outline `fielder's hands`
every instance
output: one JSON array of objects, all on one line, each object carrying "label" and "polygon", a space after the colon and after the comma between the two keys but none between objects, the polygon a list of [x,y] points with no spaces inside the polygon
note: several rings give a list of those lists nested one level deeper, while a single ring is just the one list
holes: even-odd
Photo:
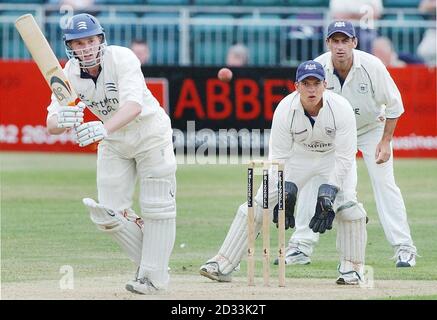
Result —
[{"label": "fielder's hands", "polygon": [[84,110],[86,106],[83,102],[79,102],[76,106],[62,106],[58,108],[57,119],[57,128],[71,128],[75,127],[79,125],[83,122],[84,118]]},{"label": "fielder's hands", "polygon": [[391,155],[391,151],[390,142],[384,141],[380,141],[377,146],[376,149],[375,154],[376,164],[381,164],[386,162],[390,159]]},{"label": "fielder's hands", "polygon": [[108,133],[101,121],[93,121],[87,122],[82,124],[76,128],[77,141],[78,141],[80,147],[84,147],[93,143],[101,140],[107,137]]},{"label": "fielder's hands", "polygon": [[315,214],[311,220],[309,226],[314,232],[324,233],[327,230],[332,230],[332,223],[335,217],[335,213],[333,209],[335,198],[338,192],[338,188],[335,186],[327,184],[322,184],[319,188]]},{"label": "fielder's hands", "polygon": [[[298,190],[297,186],[293,182],[285,181],[285,208],[284,206],[285,212],[285,229],[294,228],[295,224],[294,214],[295,206]],[[278,221],[279,211],[278,203],[274,208],[273,213],[273,224],[274,222],[278,228],[279,222]]]}]

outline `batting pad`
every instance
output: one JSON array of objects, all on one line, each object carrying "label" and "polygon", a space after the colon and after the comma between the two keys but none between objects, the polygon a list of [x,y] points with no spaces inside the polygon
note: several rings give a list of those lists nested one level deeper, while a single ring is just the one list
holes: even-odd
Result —
[{"label": "batting pad", "polygon": [[109,209],[89,198],[84,198],[83,202],[90,212],[90,218],[97,227],[100,230],[112,236],[122,249],[135,264],[139,267],[141,260],[141,253],[143,238],[143,234],[141,229],[142,221],[133,211],[129,209],[122,211],[117,211]]},{"label": "batting pad", "polygon": [[149,216],[154,215],[158,216],[169,213],[172,214],[176,211],[176,200],[175,202],[176,192],[175,181],[174,176],[164,179],[149,178],[141,180],[141,186],[140,201],[141,211],[146,213]]},{"label": "batting pad", "polygon": [[346,206],[340,207],[337,213],[337,249],[340,254],[341,262],[340,271],[345,272],[353,270],[359,272],[364,265],[365,257],[365,249],[367,240],[366,221],[366,213],[363,207],[360,203],[356,203],[351,206]]},{"label": "batting pad", "polygon": [[142,278],[145,277],[151,281],[156,288],[161,289],[166,289],[169,282],[168,268],[170,256],[174,246],[176,230],[176,211],[171,212],[161,212],[158,216],[154,213],[151,214],[143,213],[144,221],[141,265],[140,266],[138,274],[138,278]]},{"label": "batting pad", "polygon": [[[218,255],[214,257],[211,261],[214,261],[218,263],[220,272],[225,275],[233,271],[237,267],[247,250],[248,235],[247,220],[247,203],[244,203],[238,208],[237,213],[234,219],[223,243],[219,251]],[[255,206],[255,235],[261,230],[262,211],[259,206]]]}]

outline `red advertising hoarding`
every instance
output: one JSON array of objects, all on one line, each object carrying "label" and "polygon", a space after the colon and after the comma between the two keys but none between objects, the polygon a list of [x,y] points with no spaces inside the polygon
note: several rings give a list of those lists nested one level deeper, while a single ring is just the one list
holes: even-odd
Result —
[{"label": "red advertising hoarding", "polygon": [[[187,121],[196,121],[196,128],[210,128],[214,130],[221,128],[231,128],[266,129],[270,128],[273,111],[280,99],[294,89],[293,84],[294,68],[239,68],[234,71],[234,80],[228,83],[220,82],[215,76],[218,68],[186,67],[148,67],[143,70],[149,88],[169,114],[174,127],[184,131]],[[93,152],[79,147],[75,144],[73,135],[50,136],[45,130],[46,108],[50,101],[50,92],[35,63],[28,61],[0,61],[0,87],[1,93],[0,144],[1,150],[26,151]],[[389,69],[401,92],[405,108],[405,112],[398,123],[394,138],[395,157],[437,157],[437,125],[436,68],[428,68],[424,66],[410,66],[405,68]],[[85,119],[91,119],[92,115],[88,112]]]}]

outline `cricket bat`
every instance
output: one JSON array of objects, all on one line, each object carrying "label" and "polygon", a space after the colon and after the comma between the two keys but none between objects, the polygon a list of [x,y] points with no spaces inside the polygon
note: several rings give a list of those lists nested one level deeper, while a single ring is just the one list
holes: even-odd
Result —
[{"label": "cricket bat", "polygon": [[22,38],[25,44],[28,49],[51,90],[55,95],[60,105],[65,106],[74,106],[80,101],[76,93],[67,79],[59,62],[49,44],[35,20],[31,14],[26,14],[19,17],[15,22],[15,26]]}]

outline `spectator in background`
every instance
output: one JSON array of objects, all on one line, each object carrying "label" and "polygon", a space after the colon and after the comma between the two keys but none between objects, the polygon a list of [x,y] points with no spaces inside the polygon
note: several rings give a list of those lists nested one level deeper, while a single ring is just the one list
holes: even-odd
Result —
[{"label": "spectator in background", "polygon": [[226,65],[232,67],[238,67],[245,66],[248,64],[249,56],[248,50],[246,46],[242,44],[235,44],[228,49],[226,60]]},{"label": "spectator in background", "polygon": [[142,66],[149,64],[150,60],[150,49],[146,41],[140,39],[136,39],[132,41],[130,48],[133,51],[140,61]]},{"label": "spectator in background", "polygon": [[402,67],[406,66],[406,63],[398,58],[398,54],[395,51],[391,41],[386,37],[379,37],[374,40],[372,47],[372,54],[381,60],[386,67]]},{"label": "spectator in background", "polygon": [[435,24],[436,18],[436,0],[421,0],[419,7],[419,11],[423,13],[430,14],[429,18],[434,21],[434,27],[426,30],[424,35],[417,49],[417,53],[420,57],[424,59],[426,64],[430,66],[436,66],[436,39],[437,37]]},{"label": "spectator in background", "polygon": [[372,42],[377,38],[377,33],[375,23],[381,16],[383,9],[383,5],[382,0],[358,0],[354,1],[346,0],[330,0],[330,14],[332,20],[342,20],[355,21],[355,25],[358,41],[358,49],[370,53],[372,49]]}]

